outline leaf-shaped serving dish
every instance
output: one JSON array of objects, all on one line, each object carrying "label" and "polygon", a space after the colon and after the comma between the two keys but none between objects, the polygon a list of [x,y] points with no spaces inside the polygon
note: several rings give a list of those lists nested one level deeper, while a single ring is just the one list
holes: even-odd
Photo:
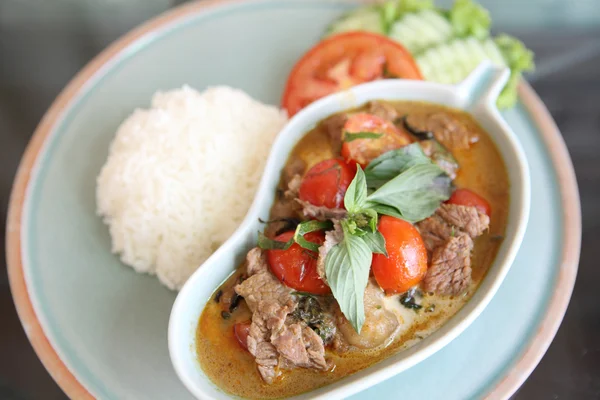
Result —
[{"label": "leaf-shaped serving dish", "polygon": [[253,203],[243,222],[230,238],[194,273],[179,293],[171,313],[168,338],[171,358],[177,374],[186,386],[197,398],[224,399],[230,397],[211,382],[202,371],[196,357],[195,346],[196,327],[201,313],[214,290],[240,265],[249,249],[256,245],[257,232],[265,227],[258,220],[267,220],[274,198],[281,171],[296,143],[321,120],[335,113],[359,106],[371,100],[410,100],[431,102],[464,110],[470,113],[488,133],[494,141],[506,164],[510,182],[510,204],[506,235],[493,264],[476,292],[463,308],[438,330],[414,346],[397,353],[370,367],[332,384],[294,398],[341,398],[357,392],[386,379],[418,363],[442,348],[469,326],[487,305],[496,292],[512,264],[523,237],[528,219],[530,203],[530,186],[528,165],[517,137],[501,117],[494,103],[509,76],[509,71],[484,62],[463,82],[454,86],[408,80],[382,80],[365,84],[331,95],[313,103],[293,117],[280,133],[274,143]]}]

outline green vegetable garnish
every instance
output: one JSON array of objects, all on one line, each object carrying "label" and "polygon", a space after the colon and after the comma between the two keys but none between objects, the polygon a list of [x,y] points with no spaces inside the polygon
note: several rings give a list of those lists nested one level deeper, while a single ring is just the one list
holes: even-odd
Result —
[{"label": "green vegetable garnish", "polygon": [[389,151],[371,161],[365,169],[365,173],[368,187],[376,189],[380,187],[385,183],[389,181],[412,166],[420,164],[431,164],[431,160],[424,154],[422,148],[418,143],[414,143],[395,150]]},{"label": "green vegetable garnish", "polygon": [[362,238],[367,244],[371,250],[372,253],[379,254],[384,254],[387,258],[387,252],[385,246],[385,239],[379,231],[369,232],[362,236]]},{"label": "green vegetable garnish", "polygon": [[344,228],[344,237],[342,241],[331,249],[327,255],[325,263],[325,269],[328,283],[335,298],[338,302],[341,310],[359,334],[365,320],[364,307],[364,293],[368,281],[372,255],[371,249],[361,237],[351,234]]},{"label": "green vegetable garnish", "polygon": [[388,32],[392,24],[402,16],[408,13],[414,13],[423,10],[433,9],[434,7],[433,0],[393,0],[385,2],[381,6],[382,17],[384,23],[385,31]]},{"label": "green vegetable garnish", "polygon": [[258,233],[258,239],[257,244],[261,249],[270,250],[287,250],[294,242],[297,243],[304,248],[311,251],[318,252],[319,245],[309,241],[304,238],[304,235],[310,232],[332,228],[332,223],[329,221],[306,221],[299,224],[296,229],[292,238],[286,242],[278,241],[267,237],[261,232]]},{"label": "green vegetable garnish", "polygon": [[376,229],[377,213],[390,215],[413,222],[429,217],[439,206],[440,202],[449,198],[451,181],[442,170],[425,157],[420,148],[411,145],[406,149],[396,150],[385,154],[372,162],[367,169],[378,183],[379,188],[369,195],[368,190],[368,177],[358,164],[357,172],[346,192],[343,203],[349,215],[341,223],[344,236],[342,241],[330,250],[325,260],[325,272],[329,284],[342,312],[359,334],[365,319],[364,308],[364,292],[368,281],[371,262],[373,253],[387,254],[383,235]]},{"label": "green vegetable garnish", "polygon": [[491,19],[488,11],[483,7],[472,0],[455,0],[454,4],[449,13],[449,19],[456,35],[460,37],[474,36],[476,38],[481,39],[485,38],[489,35],[491,23]]},{"label": "green vegetable garnish", "polygon": [[258,232],[258,239],[257,244],[261,249],[270,250],[287,250],[294,243],[293,238],[285,242],[274,240],[267,237],[261,232]]},{"label": "green vegetable garnish", "polygon": [[401,218],[414,223],[430,216],[439,206],[440,202],[449,199],[451,180],[436,164],[431,163],[414,165],[383,185],[366,199],[369,207],[374,209],[379,213]]},{"label": "green vegetable garnish", "polygon": [[420,292],[415,286],[400,296],[399,301],[405,308],[411,309],[417,312],[422,308],[422,305],[418,303],[416,297],[417,295],[421,296]]},{"label": "green vegetable garnish", "polygon": [[365,174],[359,164],[357,164],[357,172],[347,189],[344,198],[344,206],[349,213],[352,214],[360,212],[364,208],[367,198],[367,186]]},{"label": "green vegetable garnish", "polygon": [[383,136],[384,135],[383,133],[365,132],[360,132],[354,133],[346,132],[344,136],[344,141],[347,142],[351,142],[358,139],[377,139]]},{"label": "green vegetable garnish", "polygon": [[[534,71],[533,53],[515,38],[502,34],[496,37],[490,36],[491,19],[488,11],[474,0],[456,0],[449,10],[434,6],[433,0],[389,0],[381,4],[359,7],[330,25],[329,32],[365,31],[381,33],[400,43],[411,52],[426,80],[442,83],[454,84],[463,80],[484,60],[488,60],[497,65],[506,66],[511,69],[511,76],[498,99],[497,104],[500,109],[512,107],[517,102],[517,87],[524,71]],[[384,77],[391,78],[387,72],[384,67]]]},{"label": "green vegetable garnish", "polygon": [[522,42],[515,38],[506,34],[502,34],[493,39],[500,50],[508,66],[511,70],[511,74],[509,80],[498,98],[497,104],[499,108],[506,108],[511,107],[516,103],[518,94],[517,89],[518,84],[524,71],[530,72],[535,69],[534,59],[534,55],[532,51],[526,48]]},{"label": "green vegetable garnish", "polygon": [[331,229],[333,225],[331,221],[308,221],[300,223],[296,229],[293,238],[294,241],[304,248],[318,253],[319,245],[304,239],[304,235],[310,232],[321,230]]}]

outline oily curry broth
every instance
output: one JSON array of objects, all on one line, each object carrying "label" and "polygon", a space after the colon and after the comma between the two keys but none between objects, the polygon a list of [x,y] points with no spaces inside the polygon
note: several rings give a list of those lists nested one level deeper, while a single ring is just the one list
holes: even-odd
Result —
[{"label": "oily curry broth", "polygon": [[[246,398],[277,398],[291,396],[328,384],[367,367],[395,353],[412,345],[438,328],[461,308],[475,291],[494,259],[502,240],[508,215],[509,197],[509,184],[504,163],[492,140],[467,113],[433,104],[416,102],[391,102],[402,114],[429,113],[441,111],[455,116],[479,135],[479,141],[469,149],[452,153],[461,166],[454,184],[458,187],[469,188],[487,199],[493,209],[489,232],[476,239],[472,258],[473,282],[470,290],[459,298],[442,301],[433,296],[432,301],[437,303],[436,311],[428,314],[420,313],[409,329],[405,331],[386,348],[379,351],[354,351],[343,355],[327,350],[327,356],[335,365],[334,370],[323,372],[305,369],[286,371],[282,378],[270,385],[265,384],[257,372],[253,357],[239,346],[233,334],[233,325],[238,322],[248,321],[252,316],[244,303],[226,320],[222,318],[220,305],[211,300],[203,311],[197,330],[197,353],[203,369],[210,379],[218,386],[229,393]],[[290,156],[288,164],[298,159],[304,160],[308,168],[322,160],[336,156],[325,128],[319,125],[298,142]],[[230,283],[245,271],[244,265],[229,278]]]}]

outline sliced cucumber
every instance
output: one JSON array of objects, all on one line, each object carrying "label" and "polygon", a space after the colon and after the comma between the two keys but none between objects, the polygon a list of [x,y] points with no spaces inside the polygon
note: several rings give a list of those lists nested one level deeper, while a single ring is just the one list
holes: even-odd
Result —
[{"label": "sliced cucumber", "polygon": [[429,47],[437,45],[446,42],[452,38],[453,34],[453,28],[449,21],[436,10],[424,10],[414,13],[409,13],[405,15],[391,26],[389,36],[404,45],[411,53],[416,54]]},{"label": "sliced cucumber", "polygon": [[382,34],[385,34],[385,30],[383,18],[380,8],[375,6],[369,7],[362,7],[354,10],[344,15],[337,20],[330,24],[325,35],[328,36],[344,32],[353,31],[364,31]]},{"label": "sliced cucumber", "polygon": [[506,64],[499,49],[491,38],[480,40],[473,37],[462,39],[455,39],[446,44],[442,44],[428,49],[416,58],[417,63],[426,80],[451,84],[461,82],[475,68],[484,60],[488,60],[497,65],[505,66]]}]

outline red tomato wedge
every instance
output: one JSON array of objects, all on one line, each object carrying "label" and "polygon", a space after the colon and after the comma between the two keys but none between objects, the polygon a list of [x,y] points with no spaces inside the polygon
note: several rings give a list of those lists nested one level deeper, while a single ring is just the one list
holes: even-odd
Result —
[{"label": "red tomato wedge", "polygon": [[339,208],[343,207],[343,201],[345,193],[356,173],[356,168],[355,164],[348,164],[341,160],[337,159],[328,159],[320,162],[313,166],[306,174],[301,183],[299,190],[299,198],[316,206],[323,206],[329,208]]},{"label": "red tomato wedge", "polygon": [[[350,116],[346,122],[343,129],[344,140],[341,151],[341,155],[345,158],[348,163],[359,163],[363,168],[367,166],[369,162],[386,152],[399,148],[411,143],[412,139],[404,132],[400,130],[391,122],[377,116],[366,113],[359,113]],[[356,138],[352,140],[352,134],[358,134],[363,133],[368,134],[372,133],[380,137],[362,138],[364,139]]]},{"label": "red tomato wedge", "polygon": [[[268,263],[273,274],[285,285],[296,290],[316,294],[326,294],[330,293],[330,288],[319,276],[317,270],[317,264],[318,254],[309,250],[302,248],[299,244],[295,243],[286,250],[267,250],[266,254]],[[322,245],[325,239],[325,234],[321,231],[307,233],[304,237],[307,241]],[[294,231],[288,231],[277,236],[274,240],[286,242],[294,236]]]},{"label": "red tomato wedge", "polygon": [[473,206],[486,215],[491,217],[491,207],[489,203],[482,197],[468,189],[458,189],[453,192],[447,203],[451,204],[467,206]]},{"label": "red tomato wedge", "polygon": [[380,287],[388,293],[402,293],[419,283],[424,277],[427,271],[427,252],[421,236],[417,229],[407,221],[389,216],[381,216],[378,228],[386,241],[385,245],[388,256],[381,254],[373,254],[372,271]]},{"label": "red tomato wedge", "polygon": [[248,348],[247,343],[247,339],[249,335],[250,326],[251,324],[249,320],[248,322],[242,323],[236,323],[233,327],[234,335],[241,347],[242,346],[246,351]]},{"label": "red tomato wedge", "polygon": [[393,77],[398,78],[423,80],[422,75],[415,61],[408,51],[400,44],[384,36],[366,32],[349,32],[333,36],[320,42],[306,53],[294,66],[288,78],[283,96],[282,105],[291,116],[312,102],[327,95],[356,85],[374,80]]}]

